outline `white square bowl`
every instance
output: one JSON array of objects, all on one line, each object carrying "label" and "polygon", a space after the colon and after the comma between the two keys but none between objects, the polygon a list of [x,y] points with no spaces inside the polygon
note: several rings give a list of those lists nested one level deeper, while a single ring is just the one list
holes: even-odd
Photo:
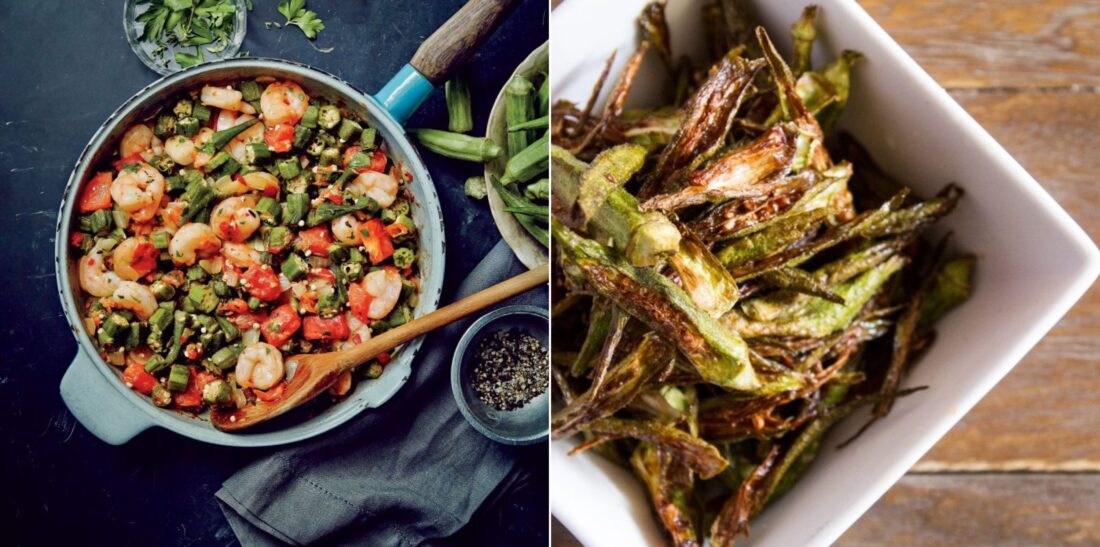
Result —
[{"label": "white square bowl", "polygon": [[[853,0],[815,0],[820,5],[813,59],[816,68],[848,48],[864,54],[854,72],[850,99],[840,125],[855,135],[883,168],[927,197],[953,181],[967,192],[956,211],[935,227],[939,233],[953,229],[955,246],[979,256],[973,298],[941,320],[936,342],[904,382],[908,386],[927,385],[930,389],[899,400],[890,415],[841,452],[833,448],[865,422],[868,413],[857,414],[844,421],[829,435],[818,459],[798,484],[751,523],[750,545],[782,546],[830,544],[888,489],[1041,339],[1093,282],[1100,270],[1100,254],[1085,234],[1029,174],[926,73]],[[586,546],[661,545],[667,541],[652,515],[646,495],[632,473],[589,453],[567,457],[576,440],[571,439],[552,443],[552,513]],[[551,25],[551,78],[554,99],[586,100],[610,50],[619,50],[614,76],[636,45],[635,19],[647,0],[571,0],[553,10]],[[698,2],[678,1],[667,5],[674,58],[686,53],[697,59],[704,48]],[[788,29],[808,0],[756,0],[752,8],[783,52],[791,50]],[[642,68],[630,104],[651,105],[660,100],[662,69],[652,57]]]}]

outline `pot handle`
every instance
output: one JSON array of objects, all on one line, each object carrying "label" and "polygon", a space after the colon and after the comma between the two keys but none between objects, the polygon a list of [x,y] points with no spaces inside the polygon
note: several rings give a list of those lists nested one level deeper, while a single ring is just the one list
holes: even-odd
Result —
[{"label": "pot handle", "polygon": [[130,401],[126,400],[101,372],[96,369],[96,365],[83,351],[79,350],[63,377],[60,386],[61,396],[69,410],[86,429],[99,439],[111,445],[120,445],[126,443],[138,434],[154,425],[144,414],[134,407]]},{"label": "pot handle", "polygon": [[502,19],[515,0],[470,0],[420,45],[410,62],[402,67],[399,71],[374,97],[402,125],[433,91],[435,87],[446,81],[473,53]]}]

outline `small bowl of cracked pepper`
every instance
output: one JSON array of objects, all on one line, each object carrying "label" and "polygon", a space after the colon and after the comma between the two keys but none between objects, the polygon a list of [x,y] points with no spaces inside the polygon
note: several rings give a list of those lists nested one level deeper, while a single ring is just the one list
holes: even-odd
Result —
[{"label": "small bowl of cracked pepper", "polygon": [[482,434],[498,442],[515,445],[536,443],[547,438],[549,426],[548,312],[535,306],[512,305],[491,311],[473,323],[458,342],[452,362],[451,378],[452,390],[460,410],[469,423]]}]

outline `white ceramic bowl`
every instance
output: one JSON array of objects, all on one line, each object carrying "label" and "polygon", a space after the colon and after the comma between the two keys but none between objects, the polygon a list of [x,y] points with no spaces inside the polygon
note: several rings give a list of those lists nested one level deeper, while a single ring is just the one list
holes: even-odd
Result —
[{"label": "white ceramic bowl", "polygon": [[[843,49],[856,49],[865,55],[855,70],[850,102],[840,124],[866,146],[880,165],[927,197],[954,180],[967,192],[957,210],[935,228],[938,233],[953,229],[955,245],[979,256],[973,298],[941,321],[936,342],[904,382],[909,386],[928,385],[930,389],[899,400],[890,415],[841,452],[833,448],[866,421],[867,414],[856,414],[837,426],[811,469],[793,489],[753,521],[748,544],[773,546],[826,545],[834,541],[1021,359],[1089,287],[1100,271],[1100,254],[1086,235],[1026,171],[997,143],[852,0],[814,0],[820,7],[813,66],[820,66]],[[667,541],[653,517],[644,492],[631,473],[590,454],[568,457],[575,440],[552,443],[552,513],[586,546],[660,545]],[[553,96],[584,102],[610,50],[619,49],[618,66],[624,62],[636,43],[635,18],[647,0],[572,0],[553,11],[551,28]],[[703,52],[698,2],[678,1],[667,6],[675,56]],[[790,52],[788,29],[808,0],[760,0],[752,2],[761,22],[784,52]],[[659,97],[657,81],[663,76],[654,58],[641,71],[631,101],[634,105],[653,104]]]}]

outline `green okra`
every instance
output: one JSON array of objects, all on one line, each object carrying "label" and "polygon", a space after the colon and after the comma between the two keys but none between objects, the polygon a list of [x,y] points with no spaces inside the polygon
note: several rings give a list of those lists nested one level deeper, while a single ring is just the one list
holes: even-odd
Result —
[{"label": "green okra", "polygon": [[445,83],[445,100],[448,112],[448,131],[459,133],[467,133],[473,129],[473,125],[470,94],[468,86],[463,78],[455,77]]},{"label": "green okra", "polygon": [[810,70],[811,55],[813,43],[816,37],[816,31],[814,23],[818,9],[817,5],[809,5],[804,8],[799,19],[792,24],[790,30],[794,46],[794,51],[790,69],[796,76]]},{"label": "green okra", "polygon": [[168,378],[167,385],[168,390],[174,392],[181,392],[186,390],[192,369],[186,365],[180,365],[176,364],[171,366]]},{"label": "green okra", "polygon": [[549,135],[548,133],[513,155],[508,159],[501,182],[506,185],[518,182],[526,182],[547,171],[549,162]]},{"label": "green okra", "polygon": [[[259,119],[253,119],[223,130],[215,132],[207,143],[202,146],[203,152],[212,156],[223,149],[233,139],[243,132],[259,122]],[[207,167],[208,171],[217,167]]]},{"label": "green okra", "polygon": [[482,137],[474,137],[457,133],[433,129],[419,129],[413,131],[421,145],[438,154],[451,158],[482,163],[499,157],[503,153],[502,148],[488,138]]},{"label": "green okra", "polygon": [[532,130],[545,129],[549,127],[549,115],[545,115],[524,122],[513,125],[508,125],[508,132],[528,131]]},{"label": "green okra", "polygon": [[[535,87],[525,76],[516,74],[504,88],[505,100],[505,112],[506,126],[510,128],[528,121],[534,117],[535,108],[535,101],[532,95]],[[509,157],[514,157],[530,145],[529,131],[509,131],[507,137],[507,145],[506,150]]]},{"label": "green okra", "polygon": [[570,261],[584,272],[587,279],[597,290],[613,299],[616,304],[650,326],[655,331],[675,343],[705,381],[730,389],[752,392],[763,387],[749,360],[748,347],[735,330],[726,328],[697,306],[682,289],[651,268],[636,268],[612,251],[593,241],[579,236],[552,218],[554,238]]},{"label": "green okra", "polygon": [[621,187],[644,165],[646,154],[645,148],[634,145],[621,145],[604,151],[589,165],[577,159],[567,151],[557,146],[552,146],[551,176],[553,180],[552,188],[555,216],[571,220],[569,224],[581,229],[588,226],[611,239],[614,247],[625,255],[629,262],[636,266],[651,266],[679,250],[680,232],[666,217],[658,212],[642,212],[637,199]]},{"label": "green okra", "polygon": [[[506,207],[526,207],[534,205],[523,197],[504,185],[495,177],[490,176],[490,179],[499,196],[500,196]],[[522,216],[514,216],[516,219],[527,232],[544,246],[549,246],[549,234],[546,229],[538,225],[536,221],[530,217],[521,215]]]},{"label": "green okra", "polygon": [[532,200],[546,200],[550,199],[551,190],[549,178],[542,178],[527,185],[524,189],[523,193],[526,198]]},{"label": "green okra", "polygon": [[464,184],[464,193],[469,197],[480,200],[485,198],[487,194],[487,188],[485,179],[481,176],[468,177]]},{"label": "green okra", "polygon": [[969,298],[971,292],[973,272],[976,264],[976,257],[969,255],[946,261],[936,274],[935,281],[928,295],[924,300],[920,311],[919,324],[926,329],[949,311],[962,303]]},{"label": "green okra", "polygon": [[801,301],[799,306],[788,305],[784,316],[772,321],[756,321],[748,319],[739,312],[733,311],[722,318],[724,325],[746,337],[781,336],[823,337],[843,328],[855,318],[863,307],[906,262],[903,257],[895,256],[851,280],[836,287],[833,292],[845,302],[841,304],[816,297],[811,297]]}]

